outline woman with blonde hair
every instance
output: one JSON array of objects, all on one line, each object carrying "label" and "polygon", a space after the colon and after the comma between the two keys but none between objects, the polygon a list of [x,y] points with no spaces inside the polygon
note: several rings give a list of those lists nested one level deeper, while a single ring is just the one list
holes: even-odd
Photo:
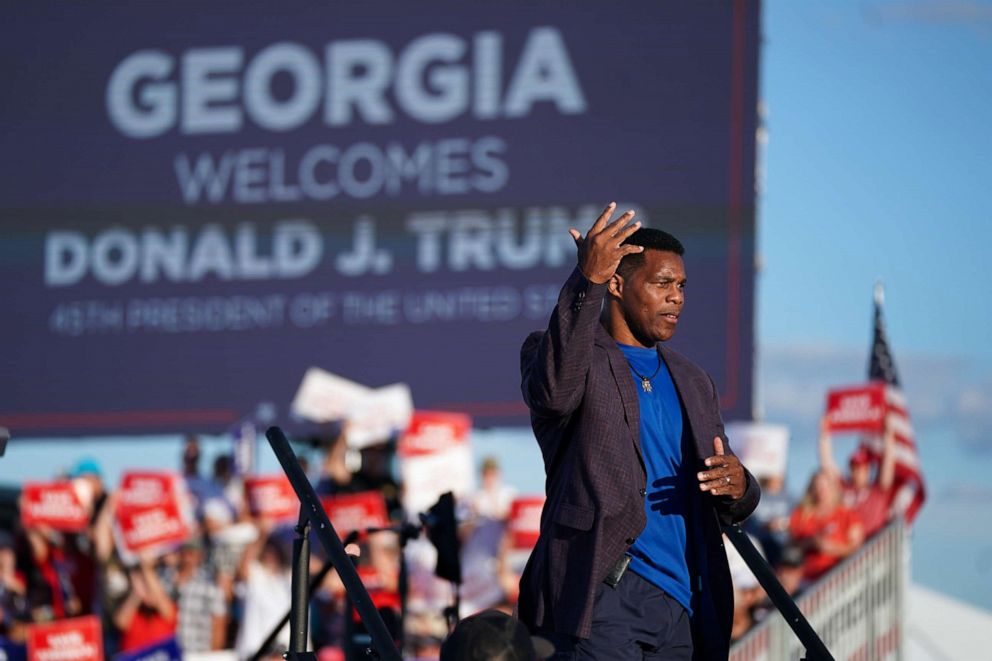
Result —
[{"label": "woman with blonde hair", "polygon": [[790,521],[790,533],[794,542],[804,553],[803,578],[807,581],[814,581],[843,559],[860,547],[864,540],[863,526],[857,514],[843,505],[841,486],[836,472],[821,469],[812,476],[801,502],[793,512]]}]

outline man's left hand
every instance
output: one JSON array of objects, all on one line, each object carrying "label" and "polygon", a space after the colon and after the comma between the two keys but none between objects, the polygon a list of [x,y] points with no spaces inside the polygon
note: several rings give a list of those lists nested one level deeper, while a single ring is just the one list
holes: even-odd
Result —
[{"label": "man's left hand", "polygon": [[721,437],[714,437],[714,455],[704,461],[709,470],[698,472],[697,477],[700,483],[700,489],[716,496],[727,496],[733,499],[740,499],[746,491],[746,478],[743,467],[735,455],[725,453]]}]

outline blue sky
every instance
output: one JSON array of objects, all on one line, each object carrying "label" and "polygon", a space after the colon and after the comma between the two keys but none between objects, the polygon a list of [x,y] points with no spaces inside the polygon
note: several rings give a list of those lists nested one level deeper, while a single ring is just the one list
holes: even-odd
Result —
[{"label": "blue sky", "polygon": [[[769,420],[789,423],[793,433],[789,470],[792,492],[799,491],[815,462],[813,438],[825,388],[864,378],[871,330],[871,291],[876,277],[885,282],[887,329],[914,420],[929,496],[913,535],[913,579],[992,610],[992,540],[986,507],[992,498],[992,354],[992,313],[985,299],[992,272],[985,262],[992,237],[992,210],[988,198],[992,177],[992,3],[960,1],[870,2],[798,2],[775,0],[764,3],[761,92],[767,132],[759,197],[759,251],[763,269],[758,279],[758,380],[764,414]],[[838,455],[854,442],[838,439]]]},{"label": "blue sky", "polygon": [[987,338],[992,315],[982,301],[991,275],[985,248],[992,238],[992,212],[986,194],[992,183],[992,2],[796,2],[775,0],[765,3],[761,87],[769,139],[764,152],[763,195],[759,198],[760,249],[765,269],[759,279],[759,337],[762,344],[822,343],[859,348],[867,345],[872,281],[881,276],[887,285],[890,334],[898,356],[913,352],[955,355],[992,367],[992,349]]}]

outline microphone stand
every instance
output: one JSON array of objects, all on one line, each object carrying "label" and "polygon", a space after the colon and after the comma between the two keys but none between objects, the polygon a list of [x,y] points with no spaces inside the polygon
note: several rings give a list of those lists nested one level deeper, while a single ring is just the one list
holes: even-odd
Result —
[{"label": "microphone stand", "polygon": [[[402,661],[401,654],[394,644],[390,633],[370,598],[341,542],[281,429],[274,426],[266,430],[266,436],[301,503],[299,524],[296,529],[299,537],[294,541],[291,622],[291,644],[285,658],[291,661],[296,659],[316,661],[316,654],[306,651],[307,616],[310,589],[309,572],[309,533],[312,528],[329,557],[328,563],[337,569],[349,599],[353,603],[369,633],[372,646],[365,651],[370,657],[387,661]],[[322,570],[318,578],[322,579],[326,572]],[[256,658],[264,651],[264,647],[256,654]]]},{"label": "microphone stand", "polygon": [[822,640],[806,619],[791,597],[783,587],[766,561],[756,549],[748,536],[738,524],[722,526],[723,531],[733,544],[768,596],[805,647],[808,661],[835,661]]}]

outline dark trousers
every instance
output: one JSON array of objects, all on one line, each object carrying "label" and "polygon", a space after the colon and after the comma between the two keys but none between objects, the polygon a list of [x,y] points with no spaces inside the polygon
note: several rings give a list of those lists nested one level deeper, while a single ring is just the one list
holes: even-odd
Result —
[{"label": "dark trousers", "polygon": [[538,632],[540,636],[550,639],[557,651],[551,659],[564,661],[595,660],[633,661],[670,659],[690,661],[692,657],[692,635],[689,615],[681,604],[665,592],[629,569],[614,588],[602,583],[597,588],[593,610],[592,632],[587,640],[545,631]]}]

